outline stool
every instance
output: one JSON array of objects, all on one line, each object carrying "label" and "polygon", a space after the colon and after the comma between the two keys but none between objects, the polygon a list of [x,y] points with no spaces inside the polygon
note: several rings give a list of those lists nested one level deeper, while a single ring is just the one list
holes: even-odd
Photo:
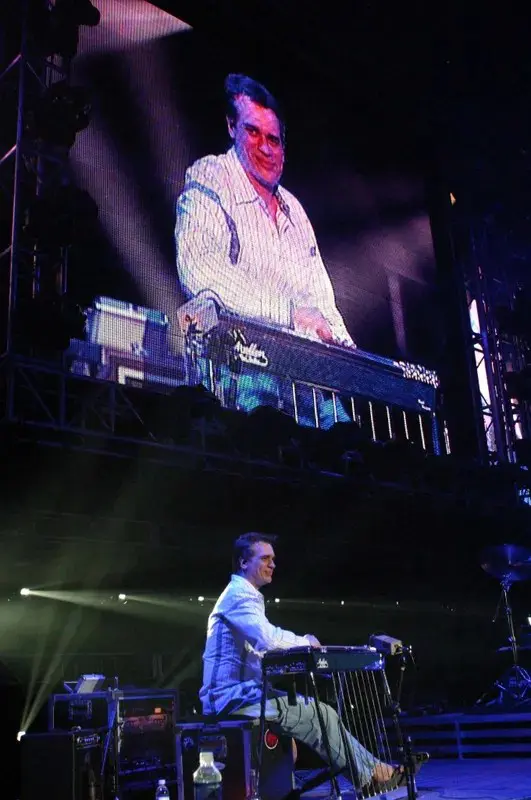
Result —
[{"label": "stool", "polygon": [[[213,751],[215,761],[223,764],[223,795],[231,800],[246,800],[251,784],[251,770],[256,766],[260,732],[259,720],[239,715],[219,716],[198,716],[176,723],[177,744],[177,772],[178,800],[193,800],[193,774],[199,763],[199,750]],[[274,725],[267,723],[265,732],[260,787],[260,800],[282,800],[294,787],[294,764],[292,739],[276,730]]]}]

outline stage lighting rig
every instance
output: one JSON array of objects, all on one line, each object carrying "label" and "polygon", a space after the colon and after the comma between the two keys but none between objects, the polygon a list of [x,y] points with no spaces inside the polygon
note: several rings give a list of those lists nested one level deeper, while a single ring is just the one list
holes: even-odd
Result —
[{"label": "stage lighting rig", "polygon": [[76,55],[79,41],[79,30],[80,26],[95,27],[99,24],[101,15],[98,9],[88,0],[57,0],[50,10],[41,31],[35,31],[38,37],[41,48],[44,48],[46,55],[56,54],[69,61]]},{"label": "stage lighting rig", "polygon": [[60,80],[48,87],[43,94],[30,114],[27,127],[34,139],[50,145],[70,149],[74,143],[76,135],[87,127],[90,121],[91,107],[90,99],[87,90],[80,86],[70,86],[67,80]]},{"label": "stage lighting rig", "polygon": [[[9,259],[9,280],[6,284],[7,308],[4,338],[6,352],[15,353],[20,349],[34,356],[41,346],[48,350],[53,341],[60,342],[60,350],[69,345],[68,331],[84,331],[85,317],[72,297],[67,297],[68,273],[74,264],[74,246],[85,242],[93,233],[98,214],[97,206],[88,193],[71,185],[68,153],[79,133],[89,125],[91,113],[90,95],[84,87],[73,85],[72,59],[77,52],[80,26],[98,26],[101,13],[90,0],[31,0],[21,4],[16,24],[20,51],[3,76],[6,100],[12,95],[17,104],[3,115],[16,121],[13,144],[0,159],[2,182],[11,184],[0,210],[10,223],[0,227],[0,258]],[[38,327],[44,321],[46,328]]]}]

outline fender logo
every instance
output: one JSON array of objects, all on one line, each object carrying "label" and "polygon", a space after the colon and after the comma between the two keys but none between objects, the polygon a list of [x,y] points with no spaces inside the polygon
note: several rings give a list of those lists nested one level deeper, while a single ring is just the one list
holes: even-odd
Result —
[{"label": "fender logo", "polygon": [[231,333],[235,341],[234,348],[238,358],[243,362],[247,364],[264,367],[268,367],[269,360],[265,352],[255,343],[247,343],[244,333],[240,330],[234,330]]}]

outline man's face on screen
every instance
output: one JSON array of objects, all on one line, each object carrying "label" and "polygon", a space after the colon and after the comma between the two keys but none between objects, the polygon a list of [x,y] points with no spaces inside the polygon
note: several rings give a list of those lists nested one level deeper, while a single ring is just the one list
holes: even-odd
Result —
[{"label": "man's face on screen", "polygon": [[279,183],[283,168],[284,160],[284,149],[282,141],[280,124],[275,112],[257,104],[244,94],[235,99],[238,114],[236,123],[228,122],[229,133],[234,142],[236,152],[246,172],[251,179],[268,189],[274,190]]}]

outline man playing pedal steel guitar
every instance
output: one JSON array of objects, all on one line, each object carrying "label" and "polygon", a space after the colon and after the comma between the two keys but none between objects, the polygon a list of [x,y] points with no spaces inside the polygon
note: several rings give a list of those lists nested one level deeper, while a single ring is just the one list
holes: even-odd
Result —
[{"label": "man playing pedal steel guitar", "polygon": [[[205,714],[236,714],[259,718],[262,689],[261,657],[268,651],[303,646],[320,647],[318,640],[311,633],[301,636],[273,625],[266,619],[264,599],[260,588],[271,583],[275,567],[274,538],[258,533],[247,533],[236,540],[233,551],[233,573],[230,582],[218,599],[208,621],[206,644],[203,656],[203,683],[200,696]],[[355,762],[360,782],[363,786],[371,784],[378,791],[389,790],[404,783],[404,774],[402,769],[380,761],[361,745],[343,726],[335,710],[327,704],[320,704],[334,758],[333,766],[339,771],[347,769],[349,758],[345,748],[350,747],[350,756]],[[326,754],[314,699],[298,697],[290,701],[285,693],[275,691],[267,700],[265,717],[277,725],[282,732],[306,744],[326,760]]]},{"label": "man playing pedal steel guitar", "polygon": [[184,189],[178,200],[175,230],[178,272],[183,290],[190,298],[202,293],[212,296],[227,311],[292,330],[301,336],[323,342],[354,346],[335,301],[332,285],[319,251],[313,228],[302,206],[294,196],[280,185],[285,155],[285,126],[276,100],[265,87],[245,75],[228,75],[225,84],[228,132],[233,144],[227,153],[199,159],[187,170]]}]

